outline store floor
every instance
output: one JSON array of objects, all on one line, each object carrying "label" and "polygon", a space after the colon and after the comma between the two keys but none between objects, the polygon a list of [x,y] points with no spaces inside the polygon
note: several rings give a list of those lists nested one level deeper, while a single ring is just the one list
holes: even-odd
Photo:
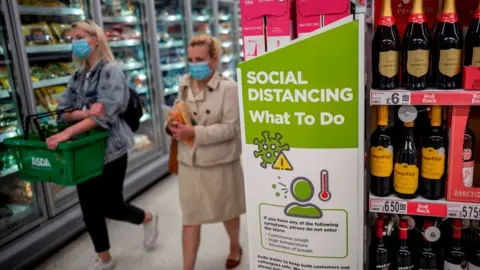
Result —
[{"label": "store floor", "polygon": [[[116,270],[156,270],[160,269],[171,270],[182,270],[181,237],[181,214],[178,199],[177,177],[171,176],[156,184],[131,202],[135,205],[157,211],[159,218],[159,244],[156,250],[149,252],[144,252],[142,244],[143,236],[142,228],[129,224],[109,220],[108,224],[110,239],[112,247],[111,251],[117,265]],[[35,269],[42,270],[84,270],[89,269],[95,257],[92,245],[89,236],[85,233],[41,264]],[[223,270],[228,251],[228,238],[222,224],[204,225],[202,232],[202,238],[196,270]],[[242,217],[242,244],[245,252],[242,264],[237,270],[248,270],[248,252],[245,217]]]}]

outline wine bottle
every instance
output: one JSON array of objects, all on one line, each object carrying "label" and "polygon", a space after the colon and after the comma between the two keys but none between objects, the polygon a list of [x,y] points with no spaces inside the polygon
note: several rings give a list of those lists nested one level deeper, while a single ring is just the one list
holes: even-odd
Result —
[{"label": "wine bottle", "polygon": [[480,0],[478,7],[474,13],[473,19],[471,24],[467,32],[465,43],[465,49],[464,66],[473,66],[480,67]]},{"label": "wine bottle", "polygon": [[420,182],[421,184],[421,192],[422,196],[428,199],[435,200],[442,198],[444,195],[445,175],[446,153],[446,145],[442,127],[442,111],[441,106],[431,106],[431,126],[429,131],[423,139],[421,157],[422,157]]},{"label": "wine bottle", "polygon": [[456,11],[455,0],[444,0],[443,12],[436,26],[433,37],[432,62],[432,70],[434,83],[438,89],[451,89],[462,88],[462,61],[463,35],[460,28],[458,16]]},{"label": "wine bottle", "polygon": [[480,237],[477,236],[476,248],[475,249],[473,252],[471,252],[468,258],[468,263],[469,261],[468,268],[470,270],[480,270]]},{"label": "wine bottle", "polygon": [[453,229],[453,237],[451,242],[451,246],[444,254],[445,258],[444,263],[444,270],[454,270],[467,269],[467,263],[463,249],[462,244],[462,221],[458,219],[454,219],[452,223]]},{"label": "wine bottle", "polygon": [[[420,256],[419,261],[418,270],[437,270],[437,258],[435,250],[433,246],[433,243],[429,241],[425,236],[424,239],[423,246],[420,252]],[[423,231],[425,232],[426,229],[433,226],[433,222],[429,220],[426,220],[423,225]]]},{"label": "wine bottle", "polygon": [[473,183],[475,156],[475,139],[476,141],[475,135],[469,127],[468,120],[465,130],[463,144],[463,181],[465,187],[472,187]]},{"label": "wine bottle", "polygon": [[400,54],[400,39],[398,29],[392,11],[391,4],[391,0],[383,0],[381,14],[377,22],[377,27],[373,38],[372,47],[372,67],[373,75],[372,88],[376,89],[391,90],[399,87],[400,82],[399,78]]},{"label": "wine bottle", "polygon": [[430,48],[431,44],[427,21],[423,8],[423,0],[414,0],[411,14],[410,14],[406,31],[403,38],[403,58],[402,71],[403,69],[402,83],[403,87],[410,90],[421,90],[426,88],[430,65]]},{"label": "wine bottle", "polygon": [[408,199],[415,198],[417,193],[419,180],[416,148],[413,134],[414,122],[405,122],[404,127],[405,133],[401,147],[398,152],[394,169],[394,189],[397,196],[401,198]]},{"label": "wine bottle", "polygon": [[390,267],[390,260],[388,248],[386,246],[384,240],[384,220],[379,217],[376,221],[376,235],[375,242],[372,246],[370,253],[370,259],[369,266],[370,270],[379,270],[377,269],[388,270]]},{"label": "wine bottle", "polygon": [[408,245],[408,221],[404,219],[400,220],[399,231],[399,248],[396,255],[396,268],[399,269],[411,269],[415,268],[413,260],[412,253]]},{"label": "wine bottle", "polygon": [[370,147],[370,173],[371,193],[377,196],[387,196],[392,193],[394,150],[391,130],[388,124],[388,106],[383,105],[378,107],[377,123],[378,125],[377,129],[372,133]]}]

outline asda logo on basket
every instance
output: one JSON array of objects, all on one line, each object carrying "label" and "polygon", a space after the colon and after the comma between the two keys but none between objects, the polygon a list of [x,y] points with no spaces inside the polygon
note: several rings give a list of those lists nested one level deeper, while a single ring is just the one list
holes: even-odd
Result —
[{"label": "asda logo on basket", "polygon": [[32,167],[50,168],[51,168],[51,165],[48,159],[46,158],[36,157],[32,157]]}]

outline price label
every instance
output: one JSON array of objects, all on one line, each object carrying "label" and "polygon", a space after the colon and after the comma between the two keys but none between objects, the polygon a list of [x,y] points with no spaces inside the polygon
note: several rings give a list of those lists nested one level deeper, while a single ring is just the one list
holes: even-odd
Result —
[{"label": "price label", "polygon": [[371,201],[370,210],[373,212],[389,213],[396,214],[407,214],[407,202],[402,201],[390,200],[384,200],[372,199]]},{"label": "price label", "polygon": [[382,91],[378,91],[372,90],[372,95],[371,104],[374,105],[410,105],[411,103],[411,93],[409,92],[402,92]]},{"label": "price label", "polygon": [[448,208],[448,217],[454,218],[471,219],[476,220],[480,220],[480,206],[472,205],[449,205]]}]

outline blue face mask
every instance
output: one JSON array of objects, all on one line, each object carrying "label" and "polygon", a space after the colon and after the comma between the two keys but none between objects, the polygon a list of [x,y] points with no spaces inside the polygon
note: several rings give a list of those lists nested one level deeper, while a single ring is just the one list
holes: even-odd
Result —
[{"label": "blue face mask", "polygon": [[212,72],[212,71],[208,64],[209,64],[209,61],[203,61],[205,62],[193,63],[189,63],[189,71],[195,80],[203,80],[209,77]]},{"label": "blue face mask", "polygon": [[73,40],[72,43],[72,51],[75,56],[81,59],[85,59],[89,57],[92,52],[92,49],[88,43],[87,39],[82,39],[78,40]]}]

